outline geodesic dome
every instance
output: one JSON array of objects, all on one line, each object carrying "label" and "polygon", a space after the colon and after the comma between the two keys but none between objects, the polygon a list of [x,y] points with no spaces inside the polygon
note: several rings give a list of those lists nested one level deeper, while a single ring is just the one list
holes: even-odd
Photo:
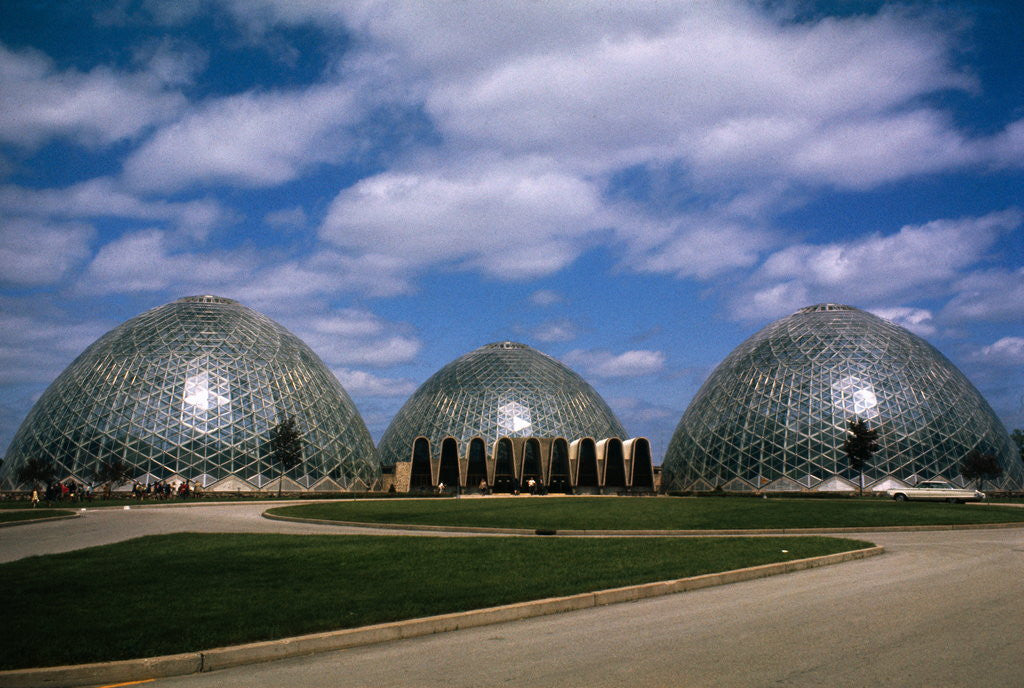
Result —
[{"label": "geodesic dome", "polygon": [[270,458],[270,433],[283,419],[293,416],[303,444],[303,462],[285,473],[287,489],[366,489],[377,481],[378,463],[372,440],[351,399],[319,358],[303,342],[274,321],[228,298],[194,295],[157,307],[123,323],[94,342],[53,382],[31,410],[10,444],[0,475],[0,487],[15,489],[18,468],[31,457],[53,462],[58,478],[90,483],[98,465],[118,458],[133,467],[132,478],[143,483],[186,479],[212,489],[260,489],[278,478],[280,467]]},{"label": "geodesic dome", "polygon": [[420,435],[428,438],[432,446],[439,446],[445,437],[452,436],[462,444],[474,437],[482,437],[489,448],[499,437],[562,437],[570,440],[587,436],[595,438],[626,437],[623,427],[599,394],[581,377],[562,363],[524,344],[506,341],[485,345],[446,365],[420,386],[398,412],[383,435],[378,447],[383,465],[408,460],[414,440]]},{"label": "geodesic dome", "polygon": [[880,448],[865,471],[865,485],[882,489],[895,482],[911,485],[923,479],[941,478],[963,485],[958,463],[973,449],[996,455],[1005,471],[1002,478],[986,483],[1006,489],[1022,489],[1024,472],[1006,430],[977,390],[949,360],[921,338],[886,320],[849,306],[819,303],[774,322],[744,341],[718,366],[697,393],[676,428],[663,463],[663,481],[670,489],[785,490],[852,490],[860,480],[842,449],[849,419],[860,418],[879,433]]}]

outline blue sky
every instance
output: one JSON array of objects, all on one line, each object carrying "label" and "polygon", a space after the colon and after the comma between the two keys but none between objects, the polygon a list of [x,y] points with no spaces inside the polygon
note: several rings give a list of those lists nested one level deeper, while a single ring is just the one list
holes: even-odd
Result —
[{"label": "blue sky", "polygon": [[295,0],[56,2],[5,0],[0,16],[0,443],[5,447],[35,399],[87,344],[128,317],[187,294],[212,293],[237,299],[284,324],[313,347],[350,391],[376,439],[408,395],[443,364],[491,340],[521,340],[571,365],[603,394],[631,434],[649,436],[659,458],[682,412],[710,370],[740,342],[769,322],[815,302],[841,302],[870,310],[921,334],[954,361],[980,389],[1009,428],[1024,427],[1024,14],[1019,2],[486,2],[299,2]]}]

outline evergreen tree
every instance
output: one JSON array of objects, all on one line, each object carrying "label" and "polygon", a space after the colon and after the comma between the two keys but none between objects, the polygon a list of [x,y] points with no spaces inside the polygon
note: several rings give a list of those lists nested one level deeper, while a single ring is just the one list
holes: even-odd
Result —
[{"label": "evergreen tree", "polygon": [[93,469],[92,474],[97,483],[103,485],[103,494],[105,499],[109,498],[112,489],[128,481],[132,472],[132,468],[129,464],[118,458],[114,458],[108,461],[102,462]]},{"label": "evergreen tree", "polygon": [[270,445],[270,454],[271,460],[280,466],[279,497],[282,493],[283,477],[285,472],[300,464],[303,459],[303,441],[301,433],[298,429],[294,416],[283,417],[271,430]]},{"label": "evergreen tree", "polygon": [[864,477],[865,469],[874,454],[879,448],[877,430],[870,429],[864,419],[854,418],[847,421],[847,435],[842,447],[849,460],[850,466],[860,474],[859,487],[859,494],[863,495]]}]

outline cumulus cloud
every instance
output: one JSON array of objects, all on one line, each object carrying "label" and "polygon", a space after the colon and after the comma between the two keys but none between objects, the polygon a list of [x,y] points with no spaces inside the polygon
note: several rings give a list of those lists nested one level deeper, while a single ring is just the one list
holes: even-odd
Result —
[{"label": "cumulus cloud", "polygon": [[569,365],[578,367],[591,376],[603,378],[621,378],[636,377],[652,374],[664,368],[665,356],[662,351],[640,350],[632,350],[617,354],[604,350],[588,350],[576,349],[567,353],[562,359]]},{"label": "cumulus cloud", "polygon": [[[96,321],[77,321],[66,313],[56,313],[46,308],[40,308],[38,300],[28,303],[5,299],[0,304],[0,385],[31,383],[49,383],[82,351],[113,325]],[[19,423],[28,409],[23,407]]]},{"label": "cumulus cloud", "polygon": [[1024,337],[1009,336],[1001,338],[992,344],[983,347],[974,354],[971,358],[985,363],[1002,366],[1017,366],[1024,365]]},{"label": "cumulus cloud", "polygon": [[81,182],[62,188],[34,189],[11,185],[0,187],[0,212],[46,218],[120,218],[152,222],[166,222],[189,234],[199,237],[204,236],[216,226],[229,223],[233,220],[231,213],[215,200],[203,199],[187,201],[147,200],[124,189],[113,178],[101,177]]},{"label": "cumulus cloud", "polygon": [[326,315],[307,317],[294,331],[331,366],[367,365],[381,367],[410,362],[416,358],[422,345],[418,338],[403,333],[404,327],[384,320],[375,314],[362,309],[348,308],[333,311]]},{"label": "cumulus cloud", "polygon": [[1009,322],[1024,320],[1024,267],[1014,270],[996,269],[971,273],[957,280],[954,284],[955,295],[942,310],[940,315],[943,320],[954,322],[972,321]]},{"label": "cumulus cloud", "polygon": [[560,319],[551,321],[544,322],[532,329],[532,336],[539,341],[548,343],[553,342],[564,342],[574,340],[578,335],[578,329],[575,323],[567,319]]},{"label": "cumulus cloud", "polygon": [[567,265],[578,256],[589,239],[607,224],[597,187],[580,178],[542,167],[487,165],[478,168],[445,174],[423,173],[384,173],[361,181],[340,193],[331,204],[320,231],[322,237],[344,248],[387,253],[421,265],[440,263],[477,268],[489,274],[506,279],[526,278],[551,273]]},{"label": "cumulus cloud", "polygon": [[361,397],[407,397],[415,391],[416,383],[406,378],[388,378],[374,375],[364,371],[341,368],[337,368],[332,371],[350,395]]},{"label": "cumulus cloud", "polygon": [[78,223],[46,223],[38,220],[18,218],[0,219],[0,282],[20,286],[37,286],[57,283],[72,269],[90,255],[89,243],[94,235],[93,227]]},{"label": "cumulus cloud", "polygon": [[905,328],[923,337],[934,335],[936,331],[932,312],[927,309],[907,307],[891,307],[871,309],[874,314],[879,316]]},{"label": "cumulus cloud", "polygon": [[79,283],[79,289],[85,293],[126,293],[142,291],[160,291],[172,286],[203,285],[205,291],[238,281],[249,274],[245,261],[228,259],[204,253],[177,252],[166,232],[150,229],[128,234],[101,247],[88,266]]},{"label": "cumulus cloud", "polygon": [[131,186],[147,190],[177,190],[198,183],[223,183],[255,188],[278,185],[295,179],[313,164],[338,159],[348,145],[342,128],[354,122],[361,110],[350,87],[328,84],[294,92],[248,92],[211,100],[161,130],[127,158],[124,165],[124,177]]},{"label": "cumulus cloud", "polygon": [[1019,227],[1024,217],[1019,210],[1007,210],[978,217],[934,221],[923,225],[902,227],[896,234],[884,235],[878,234],[861,239],[817,245],[797,244],[772,254],[754,274],[742,293],[734,299],[732,307],[735,316],[756,319],[781,315],[813,302],[830,301],[865,305],[889,302],[905,297],[947,293],[962,271],[981,262],[1000,236]]},{"label": "cumulus cloud", "polygon": [[184,95],[167,87],[180,85],[184,77],[182,72],[169,69],[173,58],[164,52],[158,62],[151,63],[153,70],[128,73],[101,66],[84,73],[74,69],[59,71],[48,57],[34,50],[13,51],[0,44],[0,90],[4,94],[0,102],[0,141],[24,147],[36,147],[53,138],[66,137],[88,146],[101,146],[138,136],[154,125],[173,119],[187,105]]}]

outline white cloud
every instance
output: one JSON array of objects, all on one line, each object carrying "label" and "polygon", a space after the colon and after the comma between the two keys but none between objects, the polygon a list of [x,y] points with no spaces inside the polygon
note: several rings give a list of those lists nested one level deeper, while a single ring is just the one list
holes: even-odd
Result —
[{"label": "white cloud", "polygon": [[565,300],[563,296],[552,290],[543,289],[533,292],[530,296],[530,302],[536,305],[544,307],[550,306],[564,302]]},{"label": "white cloud", "polygon": [[[37,300],[29,304],[6,301],[0,304],[0,385],[30,383],[49,384],[81,352],[113,325],[94,321],[76,322],[67,314],[60,314],[47,311],[40,312]],[[22,419],[28,409],[22,410]]]},{"label": "white cloud", "polygon": [[574,340],[578,335],[578,329],[575,323],[570,320],[563,319],[541,323],[532,330],[532,336],[539,341],[544,342],[564,342]]},{"label": "white cloud", "polygon": [[905,307],[891,307],[870,309],[876,315],[903,327],[920,336],[927,337],[935,334],[936,330],[933,318],[933,313],[928,309]]},{"label": "white cloud", "polygon": [[141,291],[161,291],[173,286],[196,285],[204,292],[236,282],[249,275],[245,261],[209,255],[175,251],[166,232],[150,229],[128,234],[101,247],[79,282],[79,289],[85,293],[127,293]]},{"label": "white cloud", "polygon": [[94,234],[92,226],[76,223],[51,224],[31,219],[16,218],[6,219],[0,218],[0,282],[23,286],[36,286],[56,283],[66,275],[70,269],[83,261],[90,255],[89,243]]},{"label": "white cloud", "polygon": [[337,368],[332,371],[349,394],[353,396],[380,397],[407,397],[415,391],[416,385],[413,381],[405,378],[385,378],[363,371],[344,368]]},{"label": "white cloud", "polygon": [[664,368],[665,356],[662,351],[640,350],[630,350],[617,355],[605,350],[584,350],[576,349],[567,353],[562,359],[570,366],[578,366],[589,375],[604,378],[635,377],[652,374]]},{"label": "white cloud", "polygon": [[264,218],[264,222],[271,227],[286,229],[297,229],[306,227],[308,223],[308,218],[304,209],[300,205],[295,207],[282,209],[268,213]]},{"label": "white cloud", "polygon": [[[99,146],[138,136],[153,125],[173,119],[185,106],[185,99],[180,93],[167,90],[170,58],[165,52],[158,63],[150,64],[154,71],[124,73],[100,65],[85,73],[74,69],[59,71],[48,57],[35,51],[12,51],[0,44],[0,91],[4,92],[0,104],[0,140],[19,146],[36,147],[55,137],[68,137],[84,145]],[[181,71],[174,73],[173,86],[181,82]]]},{"label": "white cloud", "polygon": [[210,101],[158,132],[124,161],[124,176],[130,185],[145,190],[177,190],[198,183],[224,183],[247,187],[275,186],[295,179],[315,163],[338,160],[349,146],[343,127],[353,124],[361,113],[351,86],[324,85],[296,92],[247,92]]},{"label": "white cloud", "polygon": [[992,344],[983,347],[975,353],[972,358],[990,364],[1002,366],[1017,366],[1024,365],[1024,338],[1010,336],[1001,338]]},{"label": "white cloud", "polygon": [[[366,310],[354,308],[342,308],[322,314],[307,313],[293,331],[315,351],[328,365],[347,370],[354,375],[349,366],[361,366],[384,367],[410,362],[419,354],[422,344],[418,338],[407,333],[408,327],[387,321]],[[364,384],[369,384],[370,378],[363,378]]]},{"label": "white cloud", "polygon": [[103,177],[80,182],[64,188],[33,189],[11,185],[0,187],[0,212],[38,217],[85,218],[113,217],[155,222],[169,222],[185,232],[198,237],[205,236],[213,227],[233,221],[230,213],[215,200],[204,199],[187,201],[146,200],[121,188],[114,179]]},{"label": "white cloud", "polygon": [[790,246],[768,257],[739,295],[734,298],[732,308],[735,316],[754,319],[779,316],[814,302],[831,301],[868,307],[873,304],[891,302],[905,297],[948,293],[951,284],[963,270],[980,262],[1000,236],[1019,227],[1024,217],[1018,210],[1008,210],[979,217],[935,221],[919,226],[905,226],[892,235],[875,235],[852,241],[818,245],[802,244]]},{"label": "white cloud", "polygon": [[1024,267],[1014,270],[1004,270],[1000,269],[971,273],[955,281],[953,287],[956,294],[940,312],[941,320],[955,323],[965,321],[1010,322],[1024,320]]},{"label": "white cloud", "polygon": [[442,264],[476,268],[503,279],[520,279],[551,273],[566,266],[580,254],[589,238],[608,224],[596,187],[584,180],[540,166],[486,166],[442,175],[385,173],[365,179],[340,193],[333,201],[321,229],[321,236],[343,248],[386,253],[418,265]]}]

